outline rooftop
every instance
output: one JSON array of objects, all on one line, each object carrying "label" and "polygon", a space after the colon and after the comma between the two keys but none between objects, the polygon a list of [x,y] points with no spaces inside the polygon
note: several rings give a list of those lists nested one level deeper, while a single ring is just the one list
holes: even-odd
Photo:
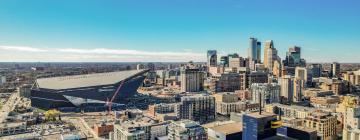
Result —
[{"label": "rooftop", "polygon": [[87,87],[103,85],[107,85],[114,84],[132,76],[143,72],[147,70],[130,70],[128,71],[123,71],[113,72],[103,73],[87,74],[83,75],[67,76],[58,77],[44,78],[37,79],[36,82],[39,87],[39,88],[50,89],[58,90],[65,89],[70,89],[74,88]]},{"label": "rooftop", "polygon": [[240,132],[242,132],[242,123],[236,122],[235,123],[231,123],[217,126],[211,128],[209,129],[213,129],[215,131],[223,133],[227,135],[228,134],[232,134]]},{"label": "rooftop", "polygon": [[264,112],[263,111],[260,115],[259,112],[256,112],[247,114],[244,115],[250,116],[256,118],[261,118],[275,116],[277,115],[273,113]]}]

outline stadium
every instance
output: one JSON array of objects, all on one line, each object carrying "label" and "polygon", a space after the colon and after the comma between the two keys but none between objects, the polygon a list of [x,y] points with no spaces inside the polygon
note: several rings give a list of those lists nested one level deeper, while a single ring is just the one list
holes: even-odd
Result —
[{"label": "stadium", "polygon": [[130,70],[128,71],[120,71],[116,72],[100,73],[81,75],[45,78],[41,78],[36,80],[31,90],[31,103],[33,107],[44,109],[61,108],[74,107],[76,108],[92,106],[105,106],[110,102],[116,104],[122,104],[126,103],[126,99],[136,94],[138,87],[141,86],[146,76],[147,70]]}]

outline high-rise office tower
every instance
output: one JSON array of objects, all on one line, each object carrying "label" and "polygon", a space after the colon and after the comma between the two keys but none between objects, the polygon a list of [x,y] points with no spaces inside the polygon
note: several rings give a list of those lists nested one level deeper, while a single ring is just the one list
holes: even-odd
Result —
[{"label": "high-rise office tower", "polygon": [[250,38],[249,41],[248,55],[249,61],[254,61],[258,63],[262,62],[261,61],[261,42],[258,42],[256,38]]},{"label": "high-rise office tower", "polygon": [[331,65],[331,76],[334,77],[338,77],[340,73],[340,64],[336,62],[333,62]]},{"label": "high-rise office tower", "polygon": [[228,67],[229,65],[229,57],[227,56],[221,56],[220,61],[220,65],[224,67]]},{"label": "high-rise office tower", "polygon": [[278,60],[278,57],[276,48],[275,48],[272,40],[268,40],[270,41],[266,41],[264,47],[264,63],[265,67],[269,69],[270,73],[273,69],[273,67],[274,61]]},{"label": "high-rise office tower", "polygon": [[215,50],[208,50],[207,53],[207,66],[210,67],[216,67],[217,65],[217,51]]},{"label": "high-rise office tower", "polygon": [[181,91],[184,92],[195,92],[202,91],[203,89],[203,72],[198,69],[182,68],[180,73],[181,83]]},{"label": "high-rise office tower", "polygon": [[215,104],[215,98],[212,96],[197,94],[197,95],[181,97],[181,102],[176,105],[175,106],[175,114],[176,112],[178,118],[183,119],[187,119],[199,122],[201,124],[207,123],[215,120],[216,111]]},{"label": "high-rise office tower", "polygon": [[295,47],[290,47],[286,55],[286,57],[284,61],[283,62],[285,66],[293,67],[300,66],[305,66],[305,60],[301,59],[301,48],[297,46],[293,46]]},{"label": "high-rise office tower", "polygon": [[266,104],[277,103],[281,100],[279,100],[280,94],[280,87],[278,84],[272,83],[271,84],[265,83],[256,83],[252,84],[250,89],[252,100],[252,101],[258,103],[260,101],[263,108]]},{"label": "high-rise office tower", "polygon": [[322,71],[322,65],[320,64],[311,64],[309,67],[310,72],[313,78],[316,78],[321,77]]},{"label": "high-rise office tower", "polygon": [[289,75],[285,75],[283,76],[282,76],[280,80],[281,90],[280,96],[281,96],[280,98],[281,102],[292,102],[293,98],[294,81],[294,78]]}]

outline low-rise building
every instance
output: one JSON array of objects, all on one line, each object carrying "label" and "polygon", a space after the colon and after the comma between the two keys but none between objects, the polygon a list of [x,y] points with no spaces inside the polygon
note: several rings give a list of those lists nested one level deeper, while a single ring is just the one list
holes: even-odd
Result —
[{"label": "low-rise building", "polygon": [[205,130],[199,123],[189,120],[180,120],[182,121],[171,122],[173,123],[169,124],[168,131],[168,139],[171,140],[207,140],[207,134]]},{"label": "low-rise building", "polygon": [[214,127],[207,128],[208,138],[210,140],[242,140],[242,123],[238,122],[235,122],[231,123],[214,126]]},{"label": "low-rise building", "polygon": [[268,112],[278,114],[278,115],[281,114],[281,117],[285,119],[303,119],[310,115],[310,114],[316,110],[315,108],[307,107],[292,105],[285,105],[276,103],[274,104],[270,104],[265,106],[265,111]]},{"label": "low-rise building", "polygon": [[112,124],[103,123],[101,124],[94,124],[94,131],[99,137],[108,135],[109,133],[114,131],[114,125]]},{"label": "low-rise building", "polygon": [[149,117],[138,117],[134,119],[128,120],[121,120],[119,124],[115,124],[114,127],[114,132],[111,136],[112,140],[155,140],[157,137],[166,136],[167,132],[167,130],[168,122],[165,122],[159,123],[155,120]]},{"label": "low-rise building", "polygon": [[26,123],[4,123],[0,124],[0,138],[1,136],[14,135],[24,133],[28,132],[27,131],[27,127]]}]

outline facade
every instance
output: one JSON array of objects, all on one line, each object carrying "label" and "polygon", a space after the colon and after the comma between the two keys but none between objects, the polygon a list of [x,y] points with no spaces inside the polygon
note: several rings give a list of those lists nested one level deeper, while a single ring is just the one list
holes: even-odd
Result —
[{"label": "facade", "polygon": [[158,137],[162,137],[167,135],[167,130],[169,123],[167,122],[157,123],[157,121],[150,119],[152,118],[144,117],[138,117],[135,119],[120,120],[120,124],[115,124],[114,127],[114,131],[112,135],[110,140],[154,140]]},{"label": "facade", "polygon": [[250,94],[249,90],[239,90],[235,91],[235,95],[236,93],[237,95],[238,96],[240,100],[245,101],[246,100],[250,100],[251,98],[251,92]]},{"label": "facade", "polygon": [[196,122],[189,120],[180,120],[182,121],[173,122],[169,125],[168,132],[168,140],[207,140],[207,134],[205,130],[201,125]]},{"label": "facade", "polygon": [[181,71],[180,77],[181,81],[181,91],[184,92],[195,92],[202,91],[203,89],[203,72],[199,69],[195,69],[183,68]]},{"label": "facade", "polygon": [[278,77],[282,77],[282,68],[281,61],[279,60],[275,60],[273,63],[272,72],[274,76]]},{"label": "facade", "polygon": [[278,57],[276,48],[275,48],[272,40],[268,40],[270,41],[266,41],[264,47],[264,62],[263,62],[266,68],[268,68],[269,71],[272,72],[273,68],[274,61],[278,60]]},{"label": "facade", "polygon": [[249,61],[255,61],[256,63],[260,63],[261,61],[261,43],[256,40],[258,39],[254,38],[250,38],[249,41],[248,55]]},{"label": "facade", "polygon": [[308,76],[307,69],[304,67],[296,67],[295,70],[295,79],[300,80],[308,81]]},{"label": "facade", "polygon": [[254,83],[268,83],[268,74],[265,72],[255,71],[253,71],[248,74],[247,75],[246,88],[248,88]]},{"label": "facade", "polygon": [[229,65],[229,57],[227,56],[222,56],[220,59],[220,65],[224,67],[228,67]]},{"label": "facade", "polygon": [[231,112],[238,112],[245,111],[246,109],[246,102],[241,102],[238,97],[237,94],[233,93],[217,93],[219,94],[211,95],[215,97],[216,107],[216,112],[219,114],[226,115],[230,115]]},{"label": "facade", "polygon": [[5,136],[11,135],[15,135],[25,133],[27,132],[27,127],[26,123],[4,123],[0,124],[0,137]]},{"label": "facade", "polygon": [[292,102],[293,100],[293,95],[294,91],[293,93],[294,87],[294,78],[289,75],[284,75],[280,80],[281,92],[280,94],[281,102]]},{"label": "facade", "polygon": [[294,82],[293,86],[294,84],[293,95],[293,102],[298,102],[302,101],[304,96],[303,96],[305,88],[306,82],[305,80],[297,79],[295,78]]},{"label": "facade", "polygon": [[310,128],[317,130],[317,132],[319,139],[324,140],[335,140],[336,138],[336,129],[337,121],[336,117],[332,115],[329,113],[327,113],[319,111],[314,111],[316,112],[312,112],[312,114],[306,117],[303,122],[305,127]]},{"label": "facade", "polygon": [[310,98],[313,97],[320,97],[329,96],[335,94],[330,90],[324,90],[316,88],[307,88],[304,92],[304,97]]},{"label": "facade", "polygon": [[94,127],[94,131],[99,137],[108,135],[109,133],[114,131],[114,125],[112,124],[108,124],[104,123],[99,125],[95,124]]},{"label": "facade", "polygon": [[222,73],[218,80],[216,80],[214,86],[215,92],[234,92],[236,90],[240,90],[241,88],[241,79],[240,74],[236,73]]},{"label": "facade", "polygon": [[304,65],[301,62],[301,48],[297,46],[292,46],[294,47],[290,47],[286,55],[286,59],[285,57],[284,64],[285,66],[294,67]]},{"label": "facade", "polygon": [[181,97],[181,102],[179,103],[175,106],[175,114],[176,112],[178,118],[181,119],[187,119],[199,122],[201,124],[207,123],[215,120],[216,111],[215,104],[215,98],[211,96],[203,95],[199,94],[197,95]]},{"label": "facade", "polygon": [[343,125],[344,123],[343,130],[343,140],[356,140],[360,139],[360,101],[358,96],[353,96],[347,95],[349,96],[344,96],[341,103],[339,104],[337,110],[336,108],[336,112],[342,113],[343,117]]},{"label": "facade", "polygon": [[256,103],[260,103],[261,101],[261,107],[265,107],[266,104],[277,103],[280,101],[280,87],[278,84],[272,83],[271,84],[265,83],[254,83],[253,85],[252,83],[250,90],[252,98],[251,100]]},{"label": "facade", "polygon": [[320,64],[311,64],[309,67],[310,73],[311,73],[313,78],[316,78],[321,77],[322,73],[322,65]]},{"label": "facade", "polygon": [[257,113],[244,114],[243,117],[243,130],[242,139],[245,140],[260,140],[274,136],[276,136],[276,134],[277,132],[275,128],[271,128],[271,122],[276,120],[276,115],[271,113],[267,113],[265,112],[261,114]]},{"label": "facade", "polygon": [[175,104],[167,104],[161,103],[159,104],[149,105],[148,110],[148,114],[153,117],[155,117],[157,113],[161,114],[170,113],[174,112]]},{"label": "facade", "polygon": [[208,68],[211,67],[216,67],[217,65],[217,51],[215,50],[208,50],[207,53],[207,64]]},{"label": "facade", "polygon": [[281,117],[288,119],[304,119],[308,116],[314,111],[317,111],[313,108],[309,107],[298,106],[294,105],[285,105],[276,103],[274,104],[270,104],[265,106],[265,111],[270,113],[274,113],[280,115],[281,115]]},{"label": "facade", "polygon": [[340,64],[336,62],[333,62],[331,65],[331,72],[330,72],[332,77],[339,77],[340,71]]},{"label": "facade", "polygon": [[[113,102],[119,104],[126,103],[128,98],[133,96],[136,92],[139,86],[141,86],[146,76],[147,70],[132,70],[128,71],[124,71],[104,73],[100,73],[83,75],[69,76],[37,79],[33,86],[31,90],[31,102],[32,106],[45,109],[68,107],[76,107],[99,106],[104,106],[108,101],[114,97]],[[115,95],[117,90],[120,91]]]}]

